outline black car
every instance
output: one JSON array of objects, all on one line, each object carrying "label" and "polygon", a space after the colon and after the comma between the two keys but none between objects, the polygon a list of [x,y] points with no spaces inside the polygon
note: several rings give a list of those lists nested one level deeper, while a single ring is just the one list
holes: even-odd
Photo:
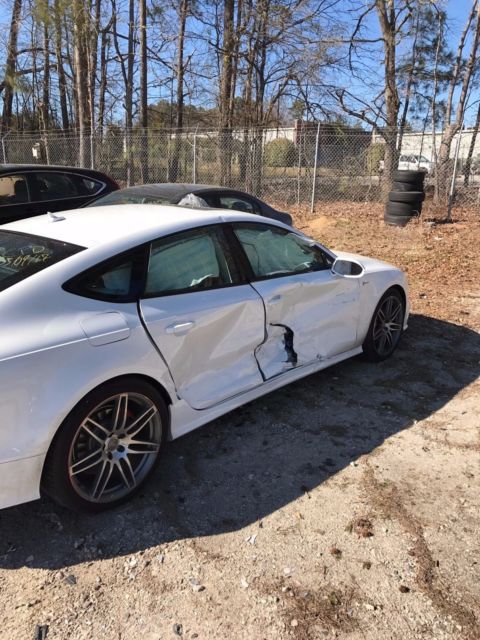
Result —
[{"label": "black car", "polygon": [[42,165],[24,165],[2,164],[0,168],[0,224],[47,213],[77,208],[102,195],[107,194],[119,188],[118,184],[112,179],[103,173],[89,169]]},{"label": "black car", "polygon": [[87,206],[99,206],[121,204],[175,204],[194,207],[205,207],[231,209],[260,215],[280,221],[288,225],[292,225],[292,219],[289,213],[279,211],[253,196],[240,191],[225,187],[195,184],[159,183],[126,188],[103,196],[93,201]]}]

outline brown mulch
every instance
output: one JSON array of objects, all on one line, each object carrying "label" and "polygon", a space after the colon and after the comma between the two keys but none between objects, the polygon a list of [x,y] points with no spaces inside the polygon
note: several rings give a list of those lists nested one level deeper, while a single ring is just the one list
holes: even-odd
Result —
[{"label": "brown mulch", "polygon": [[454,208],[451,224],[443,223],[444,214],[427,202],[420,218],[415,219],[403,228],[386,225],[383,220],[383,205],[379,203],[364,203],[338,202],[318,205],[313,219],[307,206],[294,214],[295,223],[298,228],[319,240],[330,248],[366,255],[385,260],[402,268],[408,274],[412,311],[455,322],[478,329],[473,318],[472,309],[480,304],[480,209]]}]

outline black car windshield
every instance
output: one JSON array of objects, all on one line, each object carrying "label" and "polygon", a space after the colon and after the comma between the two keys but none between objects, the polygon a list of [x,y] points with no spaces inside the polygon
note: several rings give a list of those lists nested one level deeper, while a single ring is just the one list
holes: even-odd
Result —
[{"label": "black car windshield", "polygon": [[121,190],[107,194],[88,204],[87,207],[105,206],[109,205],[126,204],[164,204],[169,203],[169,199],[167,196],[159,194],[144,193],[140,192],[134,193],[122,192]]},{"label": "black car windshield", "polygon": [[0,230],[0,291],[4,290],[11,286],[32,275],[84,249],[82,247],[34,235],[4,230]]}]

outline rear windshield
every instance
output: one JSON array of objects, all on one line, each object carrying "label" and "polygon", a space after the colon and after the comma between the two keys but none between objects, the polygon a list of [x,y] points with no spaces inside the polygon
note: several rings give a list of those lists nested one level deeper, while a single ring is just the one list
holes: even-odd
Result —
[{"label": "rear windshield", "polygon": [[158,194],[127,193],[120,191],[116,191],[105,195],[100,198],[89,203],[87,207],[105,206],[109,205],[126,204],[169,204],[169,199],[166,195]]},{"label": "rear windshield", "polygon": [[0,230],[0,291],[5,289],[38,272],[82,250],[82,247],[50,239],[23,233]]}]

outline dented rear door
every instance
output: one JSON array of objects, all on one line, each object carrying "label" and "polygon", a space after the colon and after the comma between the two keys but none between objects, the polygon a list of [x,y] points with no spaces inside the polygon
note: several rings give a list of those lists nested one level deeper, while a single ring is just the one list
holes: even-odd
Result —
[{"label": "dented rear door", "polygon": [[152,244],[145,292],[140,303],[140,314],[146,329],[167,364],[175,384],[178,396],[195,409],[205,409],[239,393],[252,389],[263,382],[255,356],[255,349],[264,341],[265,327],[264,306],[261,297],[249,284],[242,281],[219,226],[184,232],[160,239]]}]

